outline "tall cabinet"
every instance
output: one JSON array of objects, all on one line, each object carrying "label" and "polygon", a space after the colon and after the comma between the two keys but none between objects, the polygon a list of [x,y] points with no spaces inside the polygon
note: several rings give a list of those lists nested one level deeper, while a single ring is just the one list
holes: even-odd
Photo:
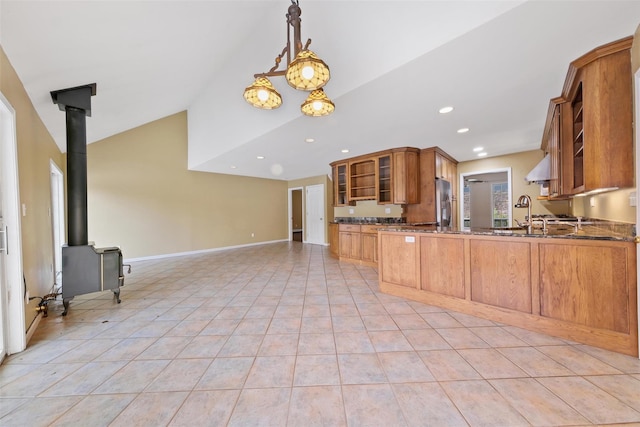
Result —
[{"label": "tall cabinet", "polygon": [[436,181],[441,179],[447,181],[451,184],[452,196],[451,202],[452,214],[452,222],[450,226],[457,227],[458,197],[457,161],[450,156],[438,147],[431,147],[420,151],[419,173],[420,177],[420,199],[419,203],[407,205],[405,210],[407,223],[425,223],[436,222],[437,217],[436,208]]}]

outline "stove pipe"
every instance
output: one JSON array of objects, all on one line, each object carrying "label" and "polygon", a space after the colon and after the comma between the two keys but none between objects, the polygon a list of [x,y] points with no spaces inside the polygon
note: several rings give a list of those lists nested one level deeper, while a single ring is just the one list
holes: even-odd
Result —
[{"label": "stove pipe", "polygon": [[88,245],[87,194],[86,116],[91,116],[91,96],[96,95],[96,83],[50,92],[54,104],[58,104],[60,110],[66,112],[67,184],[68,246],[77,246]]}]

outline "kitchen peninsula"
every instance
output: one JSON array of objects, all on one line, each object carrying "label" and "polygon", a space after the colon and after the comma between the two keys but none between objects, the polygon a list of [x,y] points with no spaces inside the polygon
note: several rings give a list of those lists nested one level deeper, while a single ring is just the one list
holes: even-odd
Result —
[{"label": "kitchen peninsula", "polygon": [[568,235],[562,236],[518,233],[500,234],[490,231],[470,232],[416,229],[411,227],[388,227],[378,232],[379,284],[382,292],[520,327],[638,357],[636,249],[632,238],[583,235]]}]

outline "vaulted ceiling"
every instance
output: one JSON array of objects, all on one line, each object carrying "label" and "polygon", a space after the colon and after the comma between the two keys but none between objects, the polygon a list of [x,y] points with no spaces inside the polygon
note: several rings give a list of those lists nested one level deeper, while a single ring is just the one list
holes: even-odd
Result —
[{"label": "vaulted ceiling", "polygon": [[[245,102],[241,93],[253,80],[253,74],[269,70],[286,42],[286,13],[290,0],[234,1],[201,0],[145,1],[92,0],[80,1],[0,0],[0,44],[20,77],[36,109],[61,150],[65,151],[65,117],[51,101],[49,91],[97,82],[97,94],[92,100],[92,117],[87,120],[88,143],[93,142],[187,109],[189,125],[188,167],[194,170],[289,180],[328,173],[330,161],[393,147],[404,146],[422,147],[439,146],[460,161],[475,159],[473,148],[481,146],[489,157],[539,148],[549,99],[560,94],[569,62],[598,46],[633,34],[640,23],[640,1],[592,1],[557,0],[501,1],[301,0],[303,41],[312,37],[311,47],[331,68],[332,78],[324,90],[337,106],[332,116],[314,118],[303,116],[299,108],[307,94],[290,89],[282,76],[271,80],[282,95],[283,107],[269,111],[255,109]],[[437,112],[443,106],[454,106],[453,112],[444,115]],[[470,128],[468,133],[456,133],[459,128]]]}]

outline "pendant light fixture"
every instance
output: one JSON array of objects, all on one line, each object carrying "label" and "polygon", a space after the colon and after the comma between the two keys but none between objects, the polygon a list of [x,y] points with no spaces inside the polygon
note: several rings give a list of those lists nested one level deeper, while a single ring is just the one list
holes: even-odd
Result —
[{"label": "pendant light fixture", "polygon": [[[255,74],[255,81],[244,90],[244,99],[255,107],[265,109],[276,109],[282,104],[282,98],[267,77],[284,76],[290,86],[298,90],[310,91],[309,97],[301,106],[302,113],[309,116],[322,116],[330,114],[334,111],[335,105],[329,99],[321,88],[330,80],[330,71],[328,66],[312,51],[308,49],[312,39],[307,40],[306,45],[302,45],[300,32],[301,26],[301,10],[298,4],[298,0],[291,0],[287,15],[287,43],[283,50],[275,59],[275,65],[268,72]],[[286,57],[286,70],[278,70],[283,57]],[[293,41],[291,37],[291,28],[293,28]],[[292,47],[294,60],[291,60],[292,54]]]}]

